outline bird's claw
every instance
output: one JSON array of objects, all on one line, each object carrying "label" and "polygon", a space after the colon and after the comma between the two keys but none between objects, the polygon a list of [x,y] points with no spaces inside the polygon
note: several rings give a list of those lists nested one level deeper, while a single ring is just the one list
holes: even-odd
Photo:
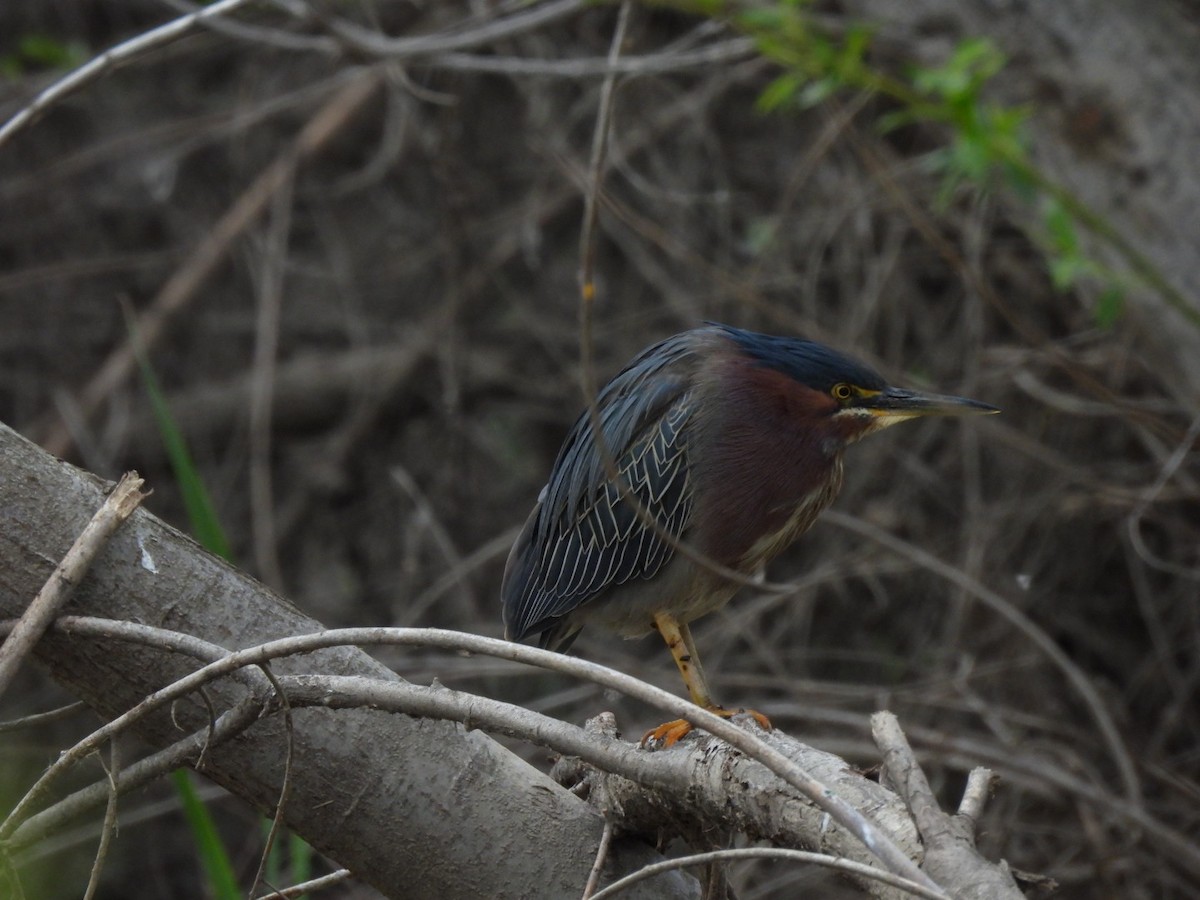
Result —
[{"label": "bird's claw", "polygon": [[[651,750],[667,749],[677,743],[689,734],[695,727],[693,723],[685,719],[677,719],[662,724],[644,734],[640,743],[642,747]],[[748,715],[765,731],[772,731],[773,727],[768,717],[756,710],[743,708],[729,709],[719,706],[707,707],[707,710],[719,716],[730,719],[738,715]]]},{"label": "bird's claw", "polygon": [[662,724],[646,732],[641,739],[641,746],[650,750],[664,749],[672,746],[693,730],[694,726],[685,719],[678,719]]}]

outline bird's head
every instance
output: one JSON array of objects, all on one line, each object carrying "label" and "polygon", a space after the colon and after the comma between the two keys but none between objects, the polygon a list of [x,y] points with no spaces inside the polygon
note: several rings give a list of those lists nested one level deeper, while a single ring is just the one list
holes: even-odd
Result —
[{"label": "bird's head", "polygon": [[807,427],[820,430],[843,446],[900,421],[925,416],[959,416],[998,413],[997,407],[967,398],[921,392],[891,385],[870,367],[825,345],[804,339],[760,334],[718,324],[718,329],[731,341],[743,364],[740,370],[756,391],[770,393],[788,408],[793,418],[802,418]]}]

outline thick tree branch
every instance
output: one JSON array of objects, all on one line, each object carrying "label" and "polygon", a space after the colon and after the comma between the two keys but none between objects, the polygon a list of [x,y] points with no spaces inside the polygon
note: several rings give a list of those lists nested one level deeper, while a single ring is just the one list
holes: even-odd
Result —
[{"label": "thick tree branch", "polygon": [[[295,832],[389,896],[446,898],[515,895],[561,898],[582,892],[604,826],[600,814],[480,733],[453,724],[359,710],[297,710],[294,781],[285,820]],[[141,509],[137,511],[99,556],[68,608],[71,612],[145,622],[233,648],[322,629],[319,624]],[[104,483],[52,458],[5,426],[0,428],[0,600],[0,617],[18,617],[104,498]],[[106,717],[116,717],[195,667],[174,652],[47,634],[34,652],[57,678]],[[282,723],[274,717],[259,722],[235,739],[211,749],[206,774],[266,812],[278,798],[285,744]],[[274,664],[278,675],[320,671],[397,682],[399,678],[355,648],[329,648]],[[208,713],[198,701],[182,701],[169,713],[157,713],[139,722],[138,733],[157,748],[175,744],[181,726],[191,732],[207,726]],[[610,851],[609,879],[659,857],[639,843],[618,840]],[[219,710],[235,706],[245,695],[245,686],[225,680],[207,687]],[[677,876],[643,890],[645,897],[689,897],[691,881]]]}]

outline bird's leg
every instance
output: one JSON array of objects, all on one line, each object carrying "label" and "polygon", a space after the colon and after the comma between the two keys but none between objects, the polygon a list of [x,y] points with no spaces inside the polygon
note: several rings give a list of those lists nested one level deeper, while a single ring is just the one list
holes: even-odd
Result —
[{"label": "bird's leg", "polygon": [[680,672],[693,703],[701,707],[710,708],[718,706],[712,699],[698,654],[688,625],[680,622],[668,614],[660,613],[655,615],[655,625],[667,645]]},{"label": "bird's leg", "polygon": [[[767,716],[752,710],[727,710],[712,699],[689,626],[668,613],[657,613],[654,617],[655,626],[666,643],[680,672],[693,703],[711,712],[727,718],[742,712],[748,713],[766,730],[773,728]],[[642,739],[642,744],[657,747],[669,747],[688,734],[694,728],[693,724],[685,719],[679,719],[663,724],[645,734]]]}]

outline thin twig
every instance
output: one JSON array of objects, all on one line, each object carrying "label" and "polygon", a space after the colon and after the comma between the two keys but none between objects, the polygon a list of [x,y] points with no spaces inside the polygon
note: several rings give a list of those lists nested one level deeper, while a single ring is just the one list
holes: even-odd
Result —
[{"label": "thin twig", "polygon": [[993,772],[989,769],[984,767],[976,767],[969,772],[966,786],[956,814],[977,824],[981,819],[985,805],[990,796],[992,787],[997,779]]},{"label": "thin twig", "polygon": [[[279,28],[263,27],[239,21],[209,18],[204,21],[204,26],[213,32],[252,44],[257,51],[263,48],[281,49],[292,52],[298,51],[321,54],[334,58],[342,52],[342,42],[328,36],[289,32]],[[299,2],[282,2],[276,0],[269,5],[286,13],[301,24],[312,17],[312,12],[307,3]],[[192,11],[196,5],[186,0],[162,0],[169,6],[178,10]]]},{"label": "thin twig", "polygon": [[0,735],[6,732],[34,727],[66,718],[87,708],[87,704],[82,701],[77,701],[46,712],[28,715],[5,721],[0,721]]},{"label": "thin twig", "polygon": [[263,879],[271,850],[283,824],[284,814],[291,791],[293,776],[293,763],[295,744],[294,721],[292,710],[286,692],[268,665],[262,665],[261,670],[271,683],[283,713],[286,739],[283,777],[269,831],[260,856],[260,862],[249,892],[251,897]]},{"label": "thin twig", "polygon": [[[459,609],[465,620],[469,618],[478,607],[468,575],[470,570],[447,527],[439,517],[437,510],[424,489],[405,467],[397,464],[388,469],[390,476],[416,508],[416,526],[411,531],[427,530],[431,540],[446,562],[441,579],[450,579],[450,585],[458,588]],[[405,604],[404,615],[409,622],[420,621],[418,614],[429,601],[424,599],[421,603]],[[506,553],[512,542],[510,538],[502,551]]]},{"label": "thin twig", "polygon": [[395,59],[407,59],[469,49],[513,37],[556,22],[575,14],[587,6],[586,0],[558,0],[554,2],[531,6],[514,15],[493,20],[474,27],[451,29],[434,34],[392,38],[342,19],[328,19],[325,23],[331,32],[358,51]]},{"label": "thin twig", "polygon": [[275,900],[275,898],[282,898],[286,900],[342,883],[353,876],[349,869],[339,869],[337,871],[284,888],[273,890],[269,893],[260,895],[256,900]]},{"label": "thin twig", "polygon": [[581,900],[590,900],[596,890],[607,856],[614,830],[613,822],[610,816],[606,815],[600,841],[593,864],[582,894]]},{"label": "thin twig", "polygon": [[590,900],[606,900],[637,883],[663,873],[711,863],[760,859],[773,859],[819,865],[861,878],[868,878],[907,891],[915,896],[935,900],[945,900],[946,894],[888,872],[851,860],[813,852],[781,848],[760,847],[717,850],[679,857],[644,867],[614,882],[595,894]]},{"label": "thin twig", "polygon": [[18,668],[83,579],[96,557],[106,545],[119,526],[128,518],[147,495],[140,490],[144,481],[133,471],[125,474],[60,562],[0,649],[0,696],[2,696]]},{"label": "thin twig", "polygon": [[[128,794],[185,765],[198,767],[201,754],[243,732],[260,718],[264,699],[253,695],[219,716],[211,730],[207,726],[163,749],[121,770],[117,784],[120,793]],[[25,820],[12,834],[7,847],[14,852],[43,842],[47,836],[63,828],[70,822],[105,804],[110,791],[106,781],[79,790]]]},{"label": "thin twig", "polygon": [[1137,506],[1130,514],[1126,522],[1127,533],[1134,550],[1146,565],[1161,572],[1191,580],[1200,579],[1200,569],[1179,565],[1163,559],[1151,551],[1144,539],[1141,529],[1141,522],[1146,512],[1182,464],[1193,452],[1193,446],[1200,435],[1200,415],[1193,419],[1186,433],[1161,468],[1154,482],[1145,492]]},{"label": "thin twig", "polygon": [[255,336],[254,356],[251,381],[249,479],[252,543],[259,577],[276,591],[284,588],[282,568],[279,561],[271,461],[272,418],[286,257],[292,219],[295,161],[280,182],[271,202],[271,213],[263,255]]},{"label": "thin twig", "polygon": [[460,53],[439,54],[422,61],[422,65],[434,69],[512,76],[532,76],[575,79],[615,75],[638,76],[669,73],[734,62],[755,56],[755,46],[752,40],[744,38],[732,38],[698,49],[673,53],[664,52],[620,58],[536,59]]},{"label": "thin twig", "polygon": [[[594,128],[579,246],[579,283],[581,298],[580,316],[581,324],[581,385],[597,439],[601,439],[598,412],[595,408],[596,383],[592,360],[591,327],[592,308],[595,298],[595,230],[598,212],[598,199],[606,167],[606,156],[615,92],[616,70],[607,74],[601,86],[596,121]],[[627,0],[621,4],[607,59],[611,65],[619,58],[633,4]]]},{"label": "thin twig", "polygon": [[251,665],[260,665],[278,657],[352,643],[434,647],[476,653],[557,670],[627,694],[692,723],[752,757],[830,815],[832,819],[856,836],[888,869],[934,889],[938,888],[876,823],[811,776],[774,747],[731,722],[674,695],[625,674],[577,658],[501,640],[439,629],[349,628],[288,637],[234,652],[160,689],[65,752],[47,769],[0,825],[0,841],[8,837],[56,778],[113,736],[158,709],[190,693],[209,681]]},{"label": "thin twig", "polygon": [[219,0],[212,4],[138,35],[107,50],[52,84],[0,127],[0,147],[43,112],[70,94],[95,81],[119,65],[146,51],[166,44],[182,36],[207,19],[223,16],[250,2],[250,0]]},{"label": "thin twig", "polygon": [[108,788],[108,795],[105,814],[101,830],[100,840],[84,895],[84,900],[91,900],[95,895],[111,841],[116,831],[117,800],[119,795],[118,784],[120,773],[119,740],[112,740],[110,747],[110,762],[105,771]]}]

